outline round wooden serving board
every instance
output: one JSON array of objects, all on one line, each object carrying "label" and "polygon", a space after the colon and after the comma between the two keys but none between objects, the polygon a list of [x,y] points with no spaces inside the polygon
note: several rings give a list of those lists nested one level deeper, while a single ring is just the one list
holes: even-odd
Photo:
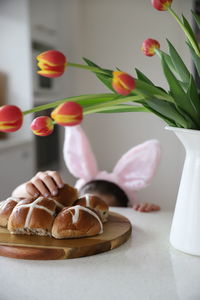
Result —
[{"label": "round wooden serving board", "polygon": [[0,256],[4,256],[21,259],[44,260],[67,259],[75,258],[92,255],[114,249],[127,241],[131,234],[132,227],[130,221],[122,215],[112,212],[110,212],[108,222],[104,224],[104,233],[97,236],[87,238],[65,239],[60,240],[48,237],[21,235],[13,235],[8,232],[8,230],[0,227]]}]

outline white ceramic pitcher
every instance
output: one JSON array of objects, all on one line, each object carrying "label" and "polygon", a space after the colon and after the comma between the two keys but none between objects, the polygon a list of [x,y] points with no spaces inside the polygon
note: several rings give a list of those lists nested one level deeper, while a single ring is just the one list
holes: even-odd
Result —
[{"label": "white ceramic pitcher", "polygon": [[166,129],[174,132],[182,143],[186,151],[186,156],[181,179],[174,215],[171,230],[170,237],[170,241],[173,247],[186,253],[200,256],[200,131],[196,130],[191,130],[167,126]]}]

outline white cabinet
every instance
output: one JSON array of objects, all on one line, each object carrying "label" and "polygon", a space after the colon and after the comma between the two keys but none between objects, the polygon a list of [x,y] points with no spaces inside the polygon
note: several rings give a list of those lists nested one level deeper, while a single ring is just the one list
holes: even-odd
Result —
[{"label": "white cabinet", "polygon": [[17,145],[2,149],[0,149],[0,200],[7,198],[11,193],[15,187],[31,178],[34,174],[35,170],[34,169],[34,146],[33,142],[29,142]]}]

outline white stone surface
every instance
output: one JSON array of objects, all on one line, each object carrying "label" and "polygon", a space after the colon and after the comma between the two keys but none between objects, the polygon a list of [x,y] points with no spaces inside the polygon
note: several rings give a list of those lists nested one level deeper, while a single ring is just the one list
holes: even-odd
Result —
[{"label": "white stone surface", "polygon": [[169,234],[172,216],[172,212],[164,211],[153,213],[139,213],[127,208],[112,208],[112,210],[122,214],[130,219],[133,226],[133,233],[131,239],[123,245],[114,250],[93,256],[82,258],[69,260],[47,261],[33,261],[12,259],[4,257],[0,257],[0,300],[18,299],[23,300],[38,300],[45,299],[52,300],[57,299],[62,300],[66,299],[75,300],[113,300],[127,300],[131,299],[140,300],[166,300],[170,299],[175,300],[195,300],[200,299],[200,291],[199,280],[200,276],[199,259],[198,257],[188,255],[177,251],[169,246]]}]

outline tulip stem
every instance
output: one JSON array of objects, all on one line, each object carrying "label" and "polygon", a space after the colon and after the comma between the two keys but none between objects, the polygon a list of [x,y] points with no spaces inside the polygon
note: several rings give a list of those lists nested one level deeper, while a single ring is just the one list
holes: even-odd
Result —
[{"label": "tulip stem", "polygon": [[84,115],[99,112],[105,110],[112,106],[118,105],[124,103],[132,101],[137,101],[143,99],[143,97],[139,96],[130,96],[121,98],[120,99],[118,95],[116,98],[117,99],[111,100],[107,103],[102,103],[92,106],[88,108],[84,109]]},{"label": "tulip stem", "polygon": [[[118,105],[110,106],[107,108],[100,108],[95,110],[95,113],[115,113],[130,112],[134,111],[135,112],[151,112],[148,109],[142,106],[138,106],[132,105],[125,104],[121,105]],[[85,110],[83,114],[86,115],[90,114],[90,112],[85,112]]]},{"label": "tulip stem", "polygon": [[92,71],[96,73],[105,74],[103,75],[108,75],[108,72],[105,71],[100,69],[101,68],[96,67],[92,67],[87,65],[80,64],[68,62],[67,65],[67,66],[80,68],[85,69]]},{"label": "tulip stem", "polygon": [[104,98],[108,100],[109,102],[109,99],[113,99],[113,94],[107,93],[109,94],[92,94],[77,96],[66,98],[49,103],[35,107],[31,109],[27,110],[23,112],[23,115],[25,115],[36,112],[52,108],[56,107],[61,104],[65,102],[74,101],[72,102],[77,102],[82,100],[86,100],[98,98]]},{"label": "tulip stem", "polygon": [[171,14],[176,20],[184,32],[186,36],[190,42],[196,54],[200,57],[200,50],[198,44],[184,25],[180,18],[177,15],[172,9],[171,7],[168,7],[168,10]]}]

